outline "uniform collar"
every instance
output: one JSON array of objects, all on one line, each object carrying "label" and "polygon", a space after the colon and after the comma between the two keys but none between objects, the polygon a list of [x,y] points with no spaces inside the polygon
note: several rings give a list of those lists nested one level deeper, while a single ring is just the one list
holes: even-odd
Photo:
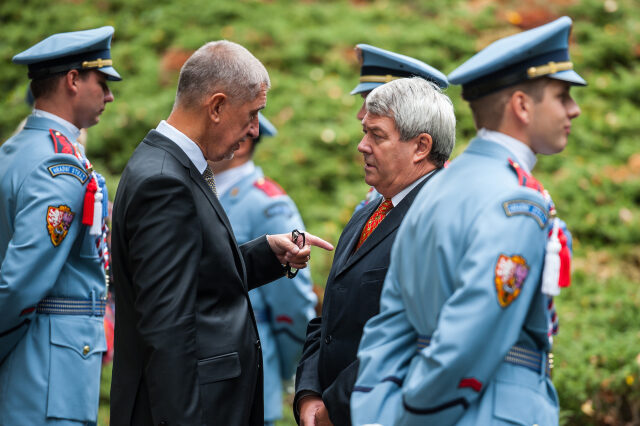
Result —
[{"label": "uniform collar", "polygon": [[218,193],[222,196],[234,186],[244,179],[247,176],[254,174],[256,167],[253,161],[249,159],[249,161],[241,165],[216,174],[216,186]]},{"label": "uniform collar", "polygon": [[535,153],[524,143],[510,136],[500,132],[489,130],[485,128],[481,128],[478,132],[478,137],[498,144],[504,147],[514,156],[513,160],[517,162],[527,173],[530,173],[535,165],[537,160]]},{"label": "uniform collar", "polygon": [[155,130],[170,140],[180,147],[201,174],[204,172],[207,166],[207,162],[199,146],[192,140],[183,133],[168,123],[164,120],[162,120]]},{"label": "uniform collar", "polygon": [[77,140],[80,134],[80,129],[70,122],[52,113],[43,110],[37,109],[33,109],[32,116],[41,118],[45,118],[54,121],[59,125],[63,126],[63,134],[68,132],[69,136],[72,136],[73,140]]}]

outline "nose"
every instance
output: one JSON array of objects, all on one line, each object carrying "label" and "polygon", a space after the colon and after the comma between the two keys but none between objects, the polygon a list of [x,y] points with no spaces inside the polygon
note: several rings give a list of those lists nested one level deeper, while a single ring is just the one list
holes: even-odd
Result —
[{"label": "nose", "polygon": [[573,119],[579,116],[581,112],[580,108],[573,98],[571,98],[570,101],[568,108],[568,115],[570,119]]},{"label": "nose", "polygon": [[256,139],[259,135],[259,121],[257,113],[255,117],[252,121],[251,121],[249,129],[248,134],[251,139]]},{"label": "nose", "polygon": [[104,92],[104,99],[105,103],[112,102],[114,101],[114,96],[110,89],[108,88],[106,88]]},{"label": "nose", "polygon": [[366,114],[365,103],[364,99],[363,102],[363,103],[360,109],[357,114],[357,118],[359,121],[363,121],[362,120]]},{"label": "nose", "polygon": [[363,154],[367,154],[371,153],[371,150],[369,145],[367,142],[367,135],[364,135],[363,137],[357,146],[357,150],[361,153]]}]

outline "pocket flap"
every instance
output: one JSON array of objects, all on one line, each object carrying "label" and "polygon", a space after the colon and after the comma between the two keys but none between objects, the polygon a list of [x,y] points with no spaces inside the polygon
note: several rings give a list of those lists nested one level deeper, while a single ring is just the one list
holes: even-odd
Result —
[{"label": "pocket flap", "polygon": [[200,384],[205,384],[233,378],[238,377],[241,372],[241,367],[238,352],[233,352],[226,354],[216,356],[198,361],[198,372]]},{"label": "pocket flap", "polygon": [[84,316],[72,317],[66,316],[50,315],[50,342],[54,345],[65,347],[71,349],[84,358],[87,358],[97,352],[103,352],[107,351],[102,318],[98,317],[88,318]]},{"label": "pocket flap", "polygon": [[535,424],[535,415],[532,407],[536,406],[537,394],[528,388],[514,384],[496,381],[494,405],[494,417],[519,425],[528,425]]},{"label": "pocket flap", "polygon": [[364,283],[384,281],[388,268],[378,268],[366,271],[361,275],[361,281],[364,285]]}]

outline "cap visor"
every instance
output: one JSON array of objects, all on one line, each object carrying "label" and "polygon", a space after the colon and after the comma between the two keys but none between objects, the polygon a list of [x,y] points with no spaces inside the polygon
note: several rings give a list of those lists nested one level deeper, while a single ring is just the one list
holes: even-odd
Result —
[{"label": "cap visor", "polygon": [[103,67],[96,70],[99,71],[103,73],[107,76],[107,80],[114,81],[118,81],[122,80],[122,79],[118,72],[112,67]]},{"label": "cap visor", "polygon": [[571,85],[586,86],[587,82],[573,70],[566,70],[568,71],[563,71],[548,75],[547,77],[558,80],[569,82]]},{"label": "cap visor", "polygon": [[350,93],[351,95],[360,94],[358,93],[368,92],[383,84],[384,83],[365,82],[357,85]]}]

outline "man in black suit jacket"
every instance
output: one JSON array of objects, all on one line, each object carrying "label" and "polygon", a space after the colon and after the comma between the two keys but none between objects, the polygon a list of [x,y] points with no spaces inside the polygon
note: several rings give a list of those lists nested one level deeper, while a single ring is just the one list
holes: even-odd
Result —
[{"label": "man in black suit jacket", "polygon": [[382,196],[380,200],[369,203],[355,213],[343,231],[337,246],[331,270],[326,284],[322,316],[310,321],[303,354],[297,369],[294,411],[301,425],[350,425],[349,399],[358,373],[357,350],[365,322],[379,312],[379,297],[389,263],[391,249],[398,227],[417,194],[430,178],[441,169],[451,153],[455,140],[455,117],[451,101],[434,83],[416,77],[396,80],[376,88],[367,96],[365,106],[367,112],[362,121],[364,136],[358,147],[364,158],[366,183],[374,187]]},{"label": "man in black suit jacket", "polygon": [[249,51],[234,43],[224,41],[207,43],[190,57],[181,70],[175,104],[170,116],[147,135],[130,159],[120,181],[113,212],[113,266],[117,298],[114,365],[111,393],[111,425],[167,424],[172,425],[263,425],[261,346],[247,291],[284,275],[283,263],[298,269],[307,265],[311,244],[331,249],[329,244],[310,234],[306,235],[306,245],[294,244],[289,234],[263,236],[238,247],[227,217],[215,194],[215,181],[206,161],[230,158],[244,137],[258,137],[258,111],[264,107],[270,82],[266,69]]}]

